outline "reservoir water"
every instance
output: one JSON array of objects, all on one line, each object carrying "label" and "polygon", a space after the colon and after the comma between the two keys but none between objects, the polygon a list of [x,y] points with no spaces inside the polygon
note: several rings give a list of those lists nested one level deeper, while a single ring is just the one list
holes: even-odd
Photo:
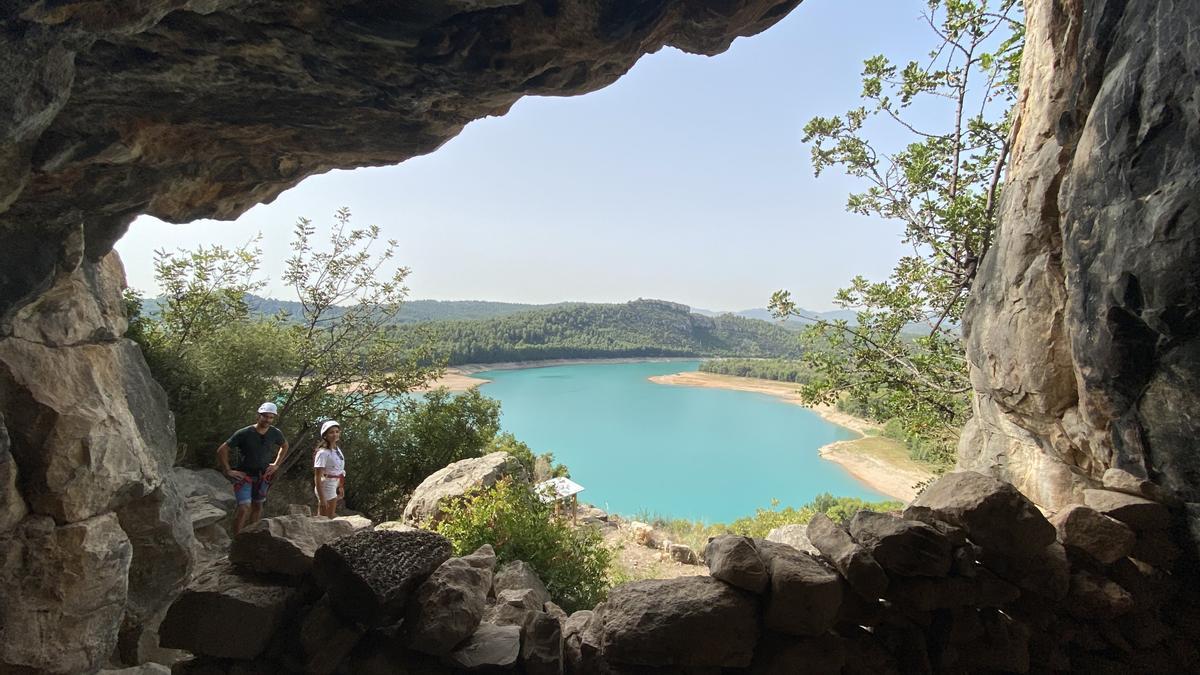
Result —
[{"label": "reservoir water", "polygon": [[765,394],[658,384],[648,381],[650,376],[697,370],[699,361],[572,365],[482,372],[476,376],[492,380],[481,387],[481,392],[502,402],[502,426],[538,453],[550,452],[570,469],[573,480],[586,487],[579,499],[630,517],[640,512],[726,523],[778,500],[782,506],[801,506],[821,492],[881,501],[887,498],[856,481],[838,465],[820,458],[817,449],[831,442],[853,438],[853,433],[827,422],[814,412]]}]

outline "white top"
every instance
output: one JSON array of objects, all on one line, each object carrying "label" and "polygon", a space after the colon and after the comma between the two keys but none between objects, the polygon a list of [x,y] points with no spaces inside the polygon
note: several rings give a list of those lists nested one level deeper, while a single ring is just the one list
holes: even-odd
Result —
[{"label": "white top", "polygon": [[329,478],[337,477],[345,474],[345,460],[341,449],[336,447],[332,450],[325,448],[319,449],[314,458],[314,469],[323,469],[326,477]]},{"label": "white top", "polygon": [[585,490],[582,486],[567,478],[563,477],[557,477],[540,483],[534,486],[542,502],[558,501],[574,495]]}]

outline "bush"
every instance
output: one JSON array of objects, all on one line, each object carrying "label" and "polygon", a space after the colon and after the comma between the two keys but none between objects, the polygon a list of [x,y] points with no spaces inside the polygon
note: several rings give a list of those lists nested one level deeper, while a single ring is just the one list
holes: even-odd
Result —
[{"label": "bush", "polygon": [[603,543],[599,533],[589,528],[574,529],[568,523],[553,516],[553,506],[540,500],[530,484],[505,478],[491,488],[475,491],[445,506],[445,519],[434,528],[451,541],[458,555],[468,554],[484,544],[492,544],[499,563],[522,560],[531,566],[543,581],[554,600],[568,612],[591,608],[606,598],[607,582],[613,554]]}]

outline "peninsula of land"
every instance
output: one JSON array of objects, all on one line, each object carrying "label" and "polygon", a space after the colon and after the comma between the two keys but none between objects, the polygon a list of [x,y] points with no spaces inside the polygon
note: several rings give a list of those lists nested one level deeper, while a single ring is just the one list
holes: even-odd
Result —
[{"label": "peninsula of land", "polygon": [[858,480],[879,492],[905,502],[911,501],[916,495],[916,485],[933,477],[932,471],[910,458],[902,444],[897,441],[879,436],[879,425],[838,410],[831,406],[807,406],[801,399],[794,383],[692,371],[651,377],[650,381],[658,384],[727,389],[767,394],[801,406],[808,407],[828,421],[859,434],[860,438],[832,443],[818,449],[821,457],[839,464]]}]

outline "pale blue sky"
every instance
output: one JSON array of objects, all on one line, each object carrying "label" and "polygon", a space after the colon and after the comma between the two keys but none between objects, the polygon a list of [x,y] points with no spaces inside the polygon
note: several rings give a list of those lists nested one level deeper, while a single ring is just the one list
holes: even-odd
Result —
[{"label": "pale blue sky", "polygon": [[268,205],[258,205],[235,222],[201,221],[179,226],[141,217],[117,246],[125,262],[130,286],[154,295],[152,250],[217,243],[237,245],[262,232],[269,296],[291,297],[278,281],[292,227],[300,215],[324,225],[338,206],[350,206],[357,224],[376,224],[399,243],[398,262],[411,268],[411,298],[492,300],[539,303],[566,301],[618,302],[640,297],[667,299],[710,309],[733,310],[764,306],[773,290],[788,288],[803,307],[830,309],[832,293],[857,273],[881,279],[903,251],[899,225],[844,213],[845,198],[855,183],[834,170],[814,179],[801,128],[811,116],[838,114],[857,104],[861,61],[875,52],[920,59],[929,46],[929,33],[920,17],[925,0],[807,0],[785,20],[757,37],[738,39],[727,53],[709,59],[668,49],[645,57],[615,85],[579,98],[524,98],[504,117],[477,121],[435,153],[392,167],[333,172],[309,178]]}]

